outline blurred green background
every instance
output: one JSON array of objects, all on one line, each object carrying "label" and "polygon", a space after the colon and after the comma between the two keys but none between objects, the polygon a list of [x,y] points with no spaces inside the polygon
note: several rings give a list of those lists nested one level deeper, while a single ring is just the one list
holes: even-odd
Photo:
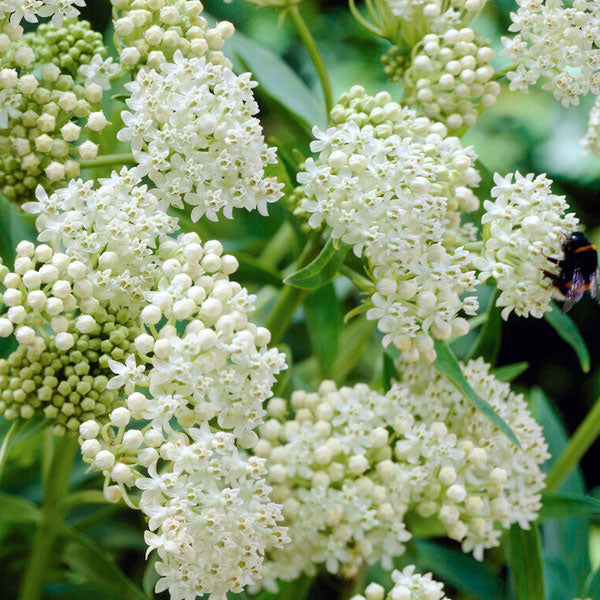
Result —
[{"label": "blurred green background", "polygon": [[[503,91],[495,108],[485,112],[475,127],[464,136],[464,143],[473,145],[489,171],[546,173],[555,181],[554,192],[566,194],[592,239],[600,243],[600,159],[582,154],[577,140],[584,135],[593,98],[585,98],[580,106],[565,110],[550,94],[534,88],[526,95]],[[583,375],[574,352],[543,320],[511,318],[504,326],[497,365],[526,361],[530,366],[513,384],[520,389],[539,388],[531,395],[532,407],[544,426],[553,452],[559,452],[566,437],[581,421],[600,392],[600,307],[587,296],[571,312],[593,356],[591,372]],[[309,297],[284,340],[291,350],[295,367],[290,377],[280,382],[277,392],[284,393],[297,386],[312,388],[321,376],[334,376],[339,382],[376,381],[381,378],[382,353],[378,335],[364,317],[342,325],[343,312],[357,304],[357,293],[344,277]],[[118,507],[90,505],[70,512],[66,521],[96,542],[107,553],[86,555],[80,546],[59,548],[57,568],[45,590],[47,598],[102,600],[129,597],[107,567],[114,558],[126,575],[150,592],[156,577],[144,561],[143,520],[140,515]],[[304,0],[300,8],[321,50],[337,96],[354,84],[362,84],[371,94],[386,88],[396,100],[401,98],[401,87],[386,82],[379,58],[390,45],[372,36],[355,23],[343,0]],[[269,51],[244,55],[244,40],[239,35],[233,58],[237,68],[259,68],[268,81],[269,62],[281,59],[292,68],[311,91],[310,109],[304,106],[305,114],[315,114],[323,126],[322,97],[314,69],[289,20],[279,25],[276,11],[255,8],[239,0],[227,5],[219,0],[206,0],[205,7],[215,18],[232,20],[238,30]],[[591,520],[580,517],[547,522],[543,528],[547,599],[565,600],[581,594],[591,568],[600,562],[600,531]],[[287,215],[282,205],[270,208],[271,219],[239,212],[232,221],[194,226],[205,239],[213,235],[244,257],[238,278],[258,295],[256,321],[264,322],[276,298],[279,273],[265,271],[257,261]],[[461,554],[453,543],[428,540],[413,544],[407,557],[449,585],[447,595],[465,600],[511,597],[501,549],[488,554],[486,567]],[[0,489],[30,502],[40,502],[39,470],[50,442],[40,423],[32,424],[13,447]],[[0,497],[0,598],[14,598],[27,556],[33,524],[13,517]],[[266,135],[293,159],[294,148],[307,154],[307,126],[290,121],[277,103],[277,80],[267,94],[256,88]],[[582,462],[582,473],[574,473],[562,491],[600,493],[600,444],[596,444]],[[510,0],[490,2],[475,26],[499,48],[499,41],[509,22]],[[10,258],[10,244],[30,233],[17,215],[5,211],[0,246],[4,259]],[[110,41],[110,7],[107,0],[91,0],[82,15]],[[313,307],[330,303],[338,307],[325,332],[335,331],[335,338],[319,339],[319,314]],[[114,101],[110,119],[114,122],[101,152],[123,151],[114,138],[123,104]],[[79,461],[72,487],[98,489],[100,485]],[[322,576],[309,598],[332,598],[336,581]],[[279,256],[279,267],[287,266],[298,253],[300,241]],[[315,352],[341,353],[334,365],[308,358]],[[360,351],[344,356],[345,341],[358,339]],[[288,175],[282,166],[274,171],[286,182],[286,193],[292,191]],[[299,592],[289,589],[287,599],[300,600]],[[386,578],[375,568],[370,575]],[[504,64],[503,58],[496,57],[496,66]],[[0,435],[7,424],[0,423]]]}]

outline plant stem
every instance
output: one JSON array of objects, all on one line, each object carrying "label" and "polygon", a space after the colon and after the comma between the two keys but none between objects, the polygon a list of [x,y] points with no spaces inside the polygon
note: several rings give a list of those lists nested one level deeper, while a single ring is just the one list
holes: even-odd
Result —
[{"label": "plant stem", "polygon": [[329,116],[333,105],[332,88],[326,68],[318,49],[310,31],[301,15],[297,6],[292,6],[287,10],[301,40],[306,48],[311,60],[317,71],[320,80],[324,95],[327,114]]},{"label": "plant stem", "polygon": [[286,219],[282,224],[275,234],[263,249],[259,257],[262,262],[276,268],[282,259],[292,250],[295,240],[295,233],[292,225]]},{"label": "plant stem", "polygon": [[131,164],[135,161],[132,153],[122,153],[116,154],[100,155],[93,159],[79,161],[80,167],[83,168],[92,168],[102,166]]},{"label": "plant stem", "polygon": [[78,447],[77,439],[66,436],[55,440],[53,455],[44,489],[44,497],[42,507],[42,519],[34,537],[31,552],[19,594],[19,600],[40,600],[47,572],[52,563],[55,538],[62,523],[64,512],[61,505],[68,492],[72,467]]},{"label": "plant stem", "polygon": [[[296,309],[308,294],[309,290],[302,289],[291,286],[284,286],[277,302],[267,319],[265,326],[271,333],[271,345],[277,345],[283,338],[288,329]],[[296,270],[300,269],[308,263],[319,244],[320,235],[314,232],[309,238],[298,259],[296,266]]]},{"label": "plant stem", "polygon": [[600,399],[599,399],[572,436],[564,450],[552,466],[548,475],[546,485],[547,491],[557,490],[565,479],[577,465],[583,456],[600,434]]},{"label": "plant stem", "polygon": [[18,419],[12,422],[12,423],[4,438],[0,447],[0,480],[2,477],[3,471],[8,457],[9,449],[11,440],[18,428],[19,423]]},{"label": "plant stem", "polygon": [[106,504],[107,502],[103,492],[99,490],[84,490],[75,492],[65,497],[61,503],[60,508],[65,514],[74,508],[86,504]]}]

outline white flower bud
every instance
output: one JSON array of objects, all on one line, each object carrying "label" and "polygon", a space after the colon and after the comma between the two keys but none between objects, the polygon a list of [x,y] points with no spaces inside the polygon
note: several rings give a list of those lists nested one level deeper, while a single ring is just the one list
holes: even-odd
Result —
[{"label": "white flower bud", "polygon": [[144,441],[147,446],[152,447],[156,447],[160,446],[163,442],[163,436],[158,430],[154,429],[150,429],[145,433],[144,437]]},{"label": "white flower bud", "polygon": [[122,496],[122,492],[118,485],[107,486],[104,490],[104,495],[107,502],[115,504],[121,500]]},{"label": "white flower bud", "polygon": [[92,439],[97,437],[100,431],[100,427],[98,423],[94,420],[89,420],[82,423],[79,428],[79,432],[81,436],[84,440]]},{"label": "white flower bud", "polygon": [[152,305],[148,305],[142,310],[141,317],[144,324],[152,326],[157,324],[161,320],[162,314],[160,309],[156,306]]},{"label": "white flower bud", "polygon": [[16,329],[15,336],[19,344],[27,345],[32,344],[36,337],[35,331],[31,327],[27,326],[21,326]]},{"label": "white flower bud", "polygon": [[75,343],[73,335],[69,333],[65,332],[61,332],[56,334],[55,339],[55,344],[58,350],[65,351],[71,349]]},{"label": "white flower bud", "polygon": [[95,329],[96,325],[96,321],[92,316],[88,315],[81,315],[76,319],[75,324],[76,329],[80,332],[85,334],[90,333]]},{"label": "white flower bud", "polygon": [[154,338],[147,334],[141,334],[135,339],[134,344],[136,349],[141,355],[146,355],[153,351],[154,347]]},{"label": "white flower bud", "polygon": [[107,450],[101,450],[95,455],[94,460],[94,465],[99,469],[104,471],[110,469],[114,466],[115,460],[114,454]]},{"label": "white flower bud", "polygon": [[137,449],[142,445],[143,441],[143,435],[141,431],[132,429],[125,432],[123,436],[122,441],[123,446],[129,449]]},{"label": "white flower bud", "polygon": [[94,459],[101,450],[101,444],[95,439],[86,439],[81,446],[81,452],[84,458]]},{"label": "white flower bud", "polygon": [[466,491],[463,486],[458,484],[454,484],[447,490],[446,495],[448,499],[452,502],[457,503],[463,502],[466,497]]},{"label": "white flower bud", "polygon": [[118,483],[125,483],[131,476],[131,471],[129,467],[121,462],[117,462],[112,469],[110,475],[112,479]]},{"label": "white flower bud", "polygon": [[362,474],[364,472],[369,468],[369,462],[364,455],[353,455],[348,462],[348,467],[351,472],[356,475]]},{"label": "white flower bud", "polygon": [[120,407],[113,410],[110,414],[110,421],[113,426],[118,427],[124,427],[130,422],[131,415],[128,409],[124,407]]},{"label": "white flower bud", "polygon": [[159,456],[155,448],[149,447],[144,449],[139,453],[138,458],[139,464],[145,467],[148,467],[157,461]]},{"label": "white flower bud", "polygon": [[87,122],[87,127],[92,130],[98,132],[105,128],[109,123],[102,111],[97,111],[89,114]]},{"label": "white flower bud", "polygon": [[96,158],[98,151],[98,145],[88,140],[81,144],[78,148],[79,152],[81,158],[85,160],[90,160]]},{"label": "white flower bud", "polygon": [[14,329],[11,321],[6,318],[2,317],[0,320],[0,336],[5,338],[12,335]]}]

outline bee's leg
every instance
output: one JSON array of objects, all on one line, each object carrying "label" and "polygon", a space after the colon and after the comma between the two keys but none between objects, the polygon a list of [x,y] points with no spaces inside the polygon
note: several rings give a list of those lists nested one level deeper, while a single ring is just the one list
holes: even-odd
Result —
[{"label": "bee's leg", "polygon": [[567,291],[564,281],[558,276],[550,272],[543,270],[544,275],[550,279],[555,287],[564,295],[566,295]]},{"label": "bee's leg", "polygon": [[557,259],[549,257],[545,257],[548,261],[554,264],[559,265],[563,262],[559,259]]}]

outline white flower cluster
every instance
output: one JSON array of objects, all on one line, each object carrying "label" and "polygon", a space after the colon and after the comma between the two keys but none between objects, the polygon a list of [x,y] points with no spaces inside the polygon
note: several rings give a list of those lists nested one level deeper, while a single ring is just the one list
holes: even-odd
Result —
[{"label": "white flower cluster", "polygon": [[590,113],[587,130],[585,136],[581,140],[582,149],[586,152],[591,152],[600,158],[600,95],[596,100]]},{"label": "white flower cluster", "polygon": [[[431,368],[423,365],[408,365],[403,372],[404,383],[395,383],[388,395],[399,400],[403,407],[415,420],[414,429],[395,445],[395,456],[410,463],[421,460],[434,469],[434,475],[415,487],[423,489],[415,511],[424,518],[435,514],[452,538],[462,542],[463,551],[473,553],[478,560],[482,559],[484,549],[498,546],[502,531],[497,526],[508,528],[515,523],[525,529],[534,521],[541,506],[540,493],[544,486],[544,475],[540,467],[549,457],[541,426],[533,418],[522,395],[513,393],[509,385],[496,379],[482,358],[462,365],[463,374],[470,385],[509,425],[519,440],[521,449],[514,444],[479,411],[469,403],[450,381]],[[440,435],[443,429],[447,432],[445,436]]]},{"label": "white flower cluster", "polygon": [[386,597],[384,587],[374,582],[369,584],[366,588],[363,595],[361,594],[353,596],[351,600],[393,600],[448,600],[443,591],[443,584],[433,580],[431,572],[424,575],[415,572],[415,567],[411,565],[404,568],[402,571],[396,570],[392,571],[392,580],[395,584]]},{"label": "white flower cluster", "polygon": [[551,309],[550,304],[555,292],[552,281],[544,272],[556,274],[557,266],[555,262],[563,258],[563,244],[568,233],[577,230],[578,220],[574,213],[567,213],[568,207],[565,197],[552,194],[551,187],[552,181],[544,175],[522,175],[518,172],[504,176],[494,175],[495,186],[491,192],[493,200],[485,200],[484,205],[485,212],[482,218],[485,251],[476,264],[481,271],[479,278],[483,282],[493,276],[501,293],[496,304],[502,308],[502,316],[505,320],[513,309],[518,316],[532,316],[538,318]]},{"label": "white flower cluster", "polygon": [[513,38],[503,37],[504,48],[502,52],[516,62],[516,68],[507,74],[510,84],[510,89],[525,92],[541,78],[545,80],[544,89],[552,90],[554,97],[566,107],[579,104],[579,96],[589,93],[600,94],[600,5],[597,1],[575,0],[567,6],[562,0],[517,0],[519,10],[511,14],[512,24],[508,30],[517,33]]},{"label": "white flower cluster", "polygon": [[548,456],[541,429],[530,415],[522,396],[511,393],[509,385],[497,381],[481,358],[462,367],[465,377],[478,393],[507,421],[521,442],[521,450],[464,399],[451,383],[432,369],[421,365],[407,367],[404,374],[407,383],[396,383],[386,395],[373,392],[365,385],[337,389],[333,382],[323,381],[317,393],[295,392],[292,397],[293,418],[287,418],[286,402],[276,397],[267,404],[271,418],[260,429],[261,439],[253,451],[267,460],[273,501],[281,502],[291,541],[286,547],[270,552],[265,585],[273,587],[275,579],[294,580],[303,572],[314,573],[318,564],[350,578],[364,561],[370,563],[381,560],[384,567],[391,568],[392,558],[402,553],[410,534],[406,529],[404,516],[436,517],[451,538],[461,541],[464,549],[481,561],[484,549],[498,546],[502,528],[517,522],[524,528],[537,517],[544,478],[539,466]]},{"label": "white flower cluster", "polygon": [[[116,502],[123,496],[132,503],[126,488],[134,487],[142,491],[139,507],[149,518],[148,547],[159,553],[157,593],[169,588],[172,598],[191,598],[207,593],[213,598],[224,598],[227,591],[237,592],[260,578],[265,545],[279,546],[286,541],[285,529],[276,524],[281,518],[281,508],[269,499],[270,488],[264,483],[265,460],[240,454],[235,444],[251,448],[258,439],[253,430],[263,420],[262,402],[270,396],[275,377],[285,367],[284,356],[275,349],[268,350],[269,332],[248,322],[247,313],[252,310],[253,296],[227,277],[237,269],[237,262],[216,240],[201,244],[197,234],[184,234],[176,240],[165,241],[160,245],[161,273],[139,317],[144,331],[137,336],[126,358],[108,363],[115,376],[108,381],[107,389],[125,391],[127,408],[117,408],[109,415],[111,428],[90,420],[81,426],[83,456],[105,475],[106,498]],[[128,428],[131,417],[146,423],[141,429],[138,423]]]},{"label": "white flower cluster", "polygon": [[331,236],[352,245],[357,256],[364,255],[369,261],[376,289],[372,299],[373,308],[367,313],[367,318],[377,320],[386,345],[391,342],[401,350],[406,361],[435,361],[432,336],[441,339],[468,332],[467,320],[459,316],[461,310],[473,315],[477,310],[476,297],[463,295],[475,289],[476,278],[471,266],[471,255],[463,246],[475,236],[474,228],[461,225],[461,211],[469,212],[478,208],[478,201],[471,189],[479,183],[479,175],[474,166],[476,156],[471,148],[463,148],[457,138],[447,136],[447,128],[396,104],[385,91],[374,97],[365,95],[364,88],[356,86],[340,98],[340,103],[332,111],[333,126],[324,132],[313,130],[317,140],[310,145],[319,158],[306,160],[306,170],[298,175],[305,197],[301,209],[310,214],[309,225],[316,228],[324,221],[331,229]]},{"label": "white flower cluster", "polygon": [[161,266],[156,256],[157,239],[164,238],[178,228],[177,220],[160,210],[161,204],[153,191],[147,189],[147,185],[140,185],[140,179],[134,171],[123,168],[118,176],[114,171],[110,178],[99,180],[100,186],[94,190],[94,181],[71,180],[67,187],[57,190],[49,197],[41,186],[36,189],[37,202],[24,203],[24,210],[38,215],[36,225],[40,232],[38,239],[43,242],[48,242],[56,249],[63,247],[71,260],[78,260],[89,266],[89,278],[93,286],[95,296],[101,301],[115,307],[126,307],[131,311],[145,301],[147,290],[153,289],[155,273]]},{"label": "white flower cluster", "polygon": [[477,120],[480,110],[493,107],[500,92],[500,85],[492,79],[494,70],[489,63],[493,55],[488,43],[484,41],[469,26],[459,30],[450,28],[441,34],[428,33],[417,47],[411,65],[406,72],[405,79],[408,89],[408,104],[415,107],[429,117],[444,123],[450,130],[473,126]]},{"label": "white flower cluster", "polygon": [[57,28],[61,27],[64,18],[75,17],[80,13],[77,7],[85,6],[85,0],[0,0],[0,32],[4,31],[5,33],[0,33],[0,38],[6,33],[18,36],[23,33],[20,25],[23,19],[30,23],[38,23],[38,17],[52,17],[52,23]]},{"label": "white flower cluster", "polygon": [[134,81],[126,86],[132,93],[127,103],[132,112],[121,113],[126,127],[118,133],[119,139],[129,141],[138,165],[137,171],[140,176],[147,176],[156,184],[158,197],[179,208],[183,208],[182,202],[193,206],[191,217],[194,222],[205,215],[215,221],[219,212],[231,219],[233,208],[258,209],[261,214],[267,215],[267,204],[281,198],[281,184],[273,177],[265,177],[265,166],[276,162],[276,151],[265,144],[261,126],[255,115],[259,110],[252,93],[254,85],[248,73],[237,77],[227,66],[212,63],[203,58],[186,58],[177,50],[172,62],[158,69],[142,68]]},{"label": "white flower cluster", "polygon": [[221,51],[225,40],[233,35],[234,29],[231,23],[224,21],[212,28],[208,27],[206,18],[202,16],[203,6],[199,0],[111,0],[116,16],[114,22],[117,47],[120,53],[120,62],[124,69],[134,69],[146,63],[154,67],[172,61],[175,52],[180,50],[185,56],[206,57],[210,62],[221,63],[227,61]]}]

